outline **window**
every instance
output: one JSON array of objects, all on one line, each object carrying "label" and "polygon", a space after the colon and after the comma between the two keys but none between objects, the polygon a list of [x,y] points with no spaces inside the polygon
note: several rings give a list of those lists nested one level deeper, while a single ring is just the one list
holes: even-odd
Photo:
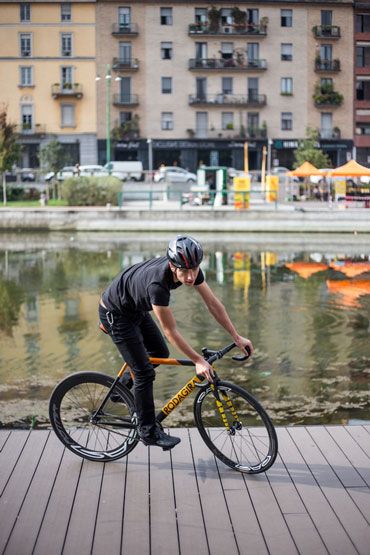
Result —
[{"label": "window", "polygon": [[207,58],[207,51],[208,53],[207,47],[207,43],[205,42],[196,42],[195,45],[195,54],[196,60],[208,59]]},{"label": "window", "polygon": [[61,21],[63,22],[67,22],[71,21],[71,3],[62,3],[61,6]]},{"label": "window", "polygon": [[208,12],[207,8],[195,8],[195,23],[208,24]]},{"label": "window", "polygon": [[64,57],[68,57],[72,56],[72,34],[70,33],[61,33],[61,55]]},{"label": "window", "polygon": [[120,125],[123,125],[128,122],[132,120],[132,112],[120,112]]},{"label": "window", "polygon": [[233,92],[233,79],[230,77],[222,77],[222,93],[225,94],[232,94]]},{"label": "window", "polygon": [[282,112],[281,115],[281,130],[292,130],[293,128],[293,114],[290,112]]},{"label": "window", "polygon": [[173,113],[171,112],[162,112],[161,115],[161,129],[164,130],[173,130]]},{"label": "window", "polygon": [[29,57],[32,55],[31,34],[29,33],[21,33],[20,36],[20,56],[23,57]]},{"label": "window", "polygon": [[370,81],[369,81],[360,80],[356,82],[356,100],[370,100]]},{"label": "window", "polygon": [[31,20],[31,4],[29,3],[20,3],[20,21],[23,22],[30,22]]},{"label": "window", "polygon": [[131,8],[129,7],[119,7],[118,10],[118,21],[120,29],[129,28],[130,28],[131,24]]},{"label": "window", "polygon": [[62,67],[61,68],[61,80],[62,88],[71,88],[71,86],[73,82],[73,70],[72,66],[64,66]]},{"label": "window", "polygon": [[170,77],[162,77],[161,80],[161,90],[162,94],[171,94],[172,92],[172,78]]},{"label": "window", "polygon": [[173,23],[173,21],[172,8],[160,8],[160,24],[163,25],[172,25]]},{"label": "window", "polygon": [[369,136],[370,134],[370,124],[362,123],[357,123],[356,126],[356,134],[359,135],[365,135]]},{"label": "window", "polygon": [[292,61],[293,59],[293,44],[289,43],[282,43],[281,46],[281,60],[284,61]]},{"label": "window", "polygon": [[206,138],[208,134],[208,112],[196,112],[196,134],[198,138]]},{"label": "window", "polygon": [[320,85],[321,89],[329,89],[329,88],[333,89],[333,79],[331,78],[321,78],[320,81]]},{"label": "window", "polygon": [[369,67],[370,65],[370,45],[368,46],[357,46],[356,49],[356,67]]},{"label": "window", "polygon": [[196,80],[196,96],[197,100],[204,101],[206,100],[207,90],[207,78],[201,77],[197,77]]},{"label": "window", "polygon": [[257,43],[247,43],[247,56],[248,62],[249,64],[255,62],[259,60],[259,44]]},{"label": "window", "polygon": [[283,77],[285,78],[281,78],[281,91],[280,91],[282,95],[292,95],[293,93],[293,79],[290,77]]},{"label": "window", "polygon": [[247,113],[247,125],[248,131],[249,133],[258,129],[259,127],[259,113],[249,112],[251,113]]},{"label": "window", "polygon": [[71,104],[62,104],[61,107],[61,127],[74,127],[75,125],[75,106]]},{"label": "window", "polygon": [[33,85],[33,68],[30,66],[20,66],[20,86],[24,87]]},{"label": "window", "polygon": [[259,9],[247,9],[247,23],[252,26],[254,25],[258,25],[259,21]]},{"label": "window", "polygon": [[221,58],[225,60],[230,59],[232,59],[234,50],[234,44],[231,42],[222,42],[221,45]]},{"label": "window", "polygon": [[330,10],[322,10],[321,13],[321,25],[324,26],[332,26],[332,11]]},{"label": "window", "polygon": [[21,121],[22,129],[23,131],[32,130],[33,124],[33,108],[32,104],[24,104],[22,105],[21,106]]},{"label": "window", "polygon": [[248,99],[249,101],[258,100],[259,88],[259,80],[260,79],[252,77],[254,78],[248,78]]},{"label": "window", "polygon": [[230,129],[234,129],[234,116],[233,112],[222,112],[222,128],[223,130]]},{"label": "window", "polygon": [[172,42],[161,42],[161,59],[172,59],[173,53]]},{"label": "window", "polygon": [[293,23],[293,11],[290,9],[281,9],[281,27],[292,27]]},{"label": "window", "polygon": [[354,17],[356,17],[356,32],[359,33],[369,33],[370,31],[370,14],[358,14]]},{"label": "window", "polygon": [[232,9],[230,8],[222,8],[221,11],[221,25],[232,25],[233,23]]},{"label": "window", "polygon": [[321,118],[320,137],[328,139],[332,138],[333,134],[332,126],[333,124],[332,117],[332,113],[321,113]]},{"label": "window", "polygon": [[120,63],[123,63],[130,64],[132,59],[132,46],[130,42],[120,42],[119,45],[119,57]]},{"label": "window", "polygon": [[320,46],[320,59],[323,61],[329,61],[331,62],[333,57],[332,54],[332,45],[324,44]]}]

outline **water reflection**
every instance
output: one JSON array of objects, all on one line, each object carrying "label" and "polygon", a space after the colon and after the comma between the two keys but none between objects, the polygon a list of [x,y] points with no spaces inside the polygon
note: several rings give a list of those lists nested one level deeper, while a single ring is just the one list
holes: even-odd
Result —
[{"label": "water reflection", "polygon": [[[370,321],[370,258],[364,248],[347,251],[329,245],[322,251],[288,245],[284,248],[260,248],[249,241],[220,245],[204,240],[207,255],[202,266],[211,286],[223,301],[239,329],[251,337],[256,347],[254,359],[241,366],[223,360],[219,367],[225,378],[236,379],[256,394],[268,409],[276,423],[301,423],[346,422],[352,419],[370,420]],[[109,339],[97,330],[97,301],[101,292],[121,268],[164,252],[166,241],[102,241],[98,234],[84,247],[73,237],[50,234],[34,236],[32,242],[19,238],[7,242],[8,248],[0,251],[0,425],[26,425],[35,417],[39,426],[47,423],[47,399],[54,383],[70,372],[84,370],[114,372],[120,363],[119,356]],[[228,343],[228,337],[199,304],[199,296],[182,287],[173,296],[173,309],[180,328],[197,350],[204,346],[217,347]],[[157,372],[156,395],[161,403],[181,385],[192,371],[170,368]],[[189,401],[173,418],[174,423],[191,423],[191,405]],[[16,243],[14,250],[9,246]]]}]

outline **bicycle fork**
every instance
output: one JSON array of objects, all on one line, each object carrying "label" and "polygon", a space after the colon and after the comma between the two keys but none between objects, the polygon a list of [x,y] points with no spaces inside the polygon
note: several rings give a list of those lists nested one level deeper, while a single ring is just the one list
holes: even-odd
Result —
[{"label": "bicycle fork", "polygon": [[230,398],[226,392],[221,390],[221,394],[223,398],[225,403],[229,409],[233,418],[233,422],[231,426],[225,412],[224,405],[220,398],[219,394],[219,390],[216,384],[211,384],[211,389],[213,394],[215,398],[216,405],[219,412],[224,425],[230,435],[235,435],[236,431],[241,429],[242,425],[240,421],[234,406]]}]

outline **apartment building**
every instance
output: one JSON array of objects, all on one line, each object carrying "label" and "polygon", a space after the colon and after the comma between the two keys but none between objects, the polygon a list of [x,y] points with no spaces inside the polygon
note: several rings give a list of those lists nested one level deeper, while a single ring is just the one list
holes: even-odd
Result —
[{"label": "apartment building", "polygon": [[354,143],[356,150],[357,159],[361,164],[370,165],[370,6],[369,2],[361,1],[355,1],[355,51],[354,78],[355,90],[354,123],[355,128]]},{"label": "apartment building", "polygon": [[[107,128],[112,132],[112,159],[139,159],[148,165],[149,145],[153,150],[154,165],[175,163],[193,170],[201,164],[225,164],[239,168],[243,166],[243,144],[248,140],[250,167],[257,168],[261,166],[262,146],[271,143],[273,163],[290,167],[298,140],[305,137],[307,127],[318,128],[320,135],[320,145],[329,155],[334,165],[343,163],[352,156],[353,138],[353,59],[354,55],[353,0],[328,0],[320,2],[277,0],[254,2],[154,2],[139,0],[123,3],[110,0],[97,0],[97,72],[106,78],[97,82],[97,127],[99,162],[105,162]],[[107,91],[112,101],[107,103]]]},{"label": "apartment building", "polygon": [[7,105],[9,121],[16,123],[22,150],[21,166],[26,167],[39,167],[38,152],[41,145],[45,144],[53,138],[63,143],[70,162],[96,163],[97,152],[96,133],[95,62],[95,0],[60,2],[50,0],[46,2],[31,0],[27,2],[0,1],[0,103]]}]

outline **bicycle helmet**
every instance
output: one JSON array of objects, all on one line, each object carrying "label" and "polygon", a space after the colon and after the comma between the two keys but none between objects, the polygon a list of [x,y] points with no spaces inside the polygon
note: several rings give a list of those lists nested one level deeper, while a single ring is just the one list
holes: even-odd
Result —
[{"label": "bicycle helmet", "polygon": [[178,268],[191,269],[198,267],[203,259],[203,250],[199,242],[192,238],[193,237],[179,235],[175,239],[170,241],[167,252],[167,257],[173,265]]}]

